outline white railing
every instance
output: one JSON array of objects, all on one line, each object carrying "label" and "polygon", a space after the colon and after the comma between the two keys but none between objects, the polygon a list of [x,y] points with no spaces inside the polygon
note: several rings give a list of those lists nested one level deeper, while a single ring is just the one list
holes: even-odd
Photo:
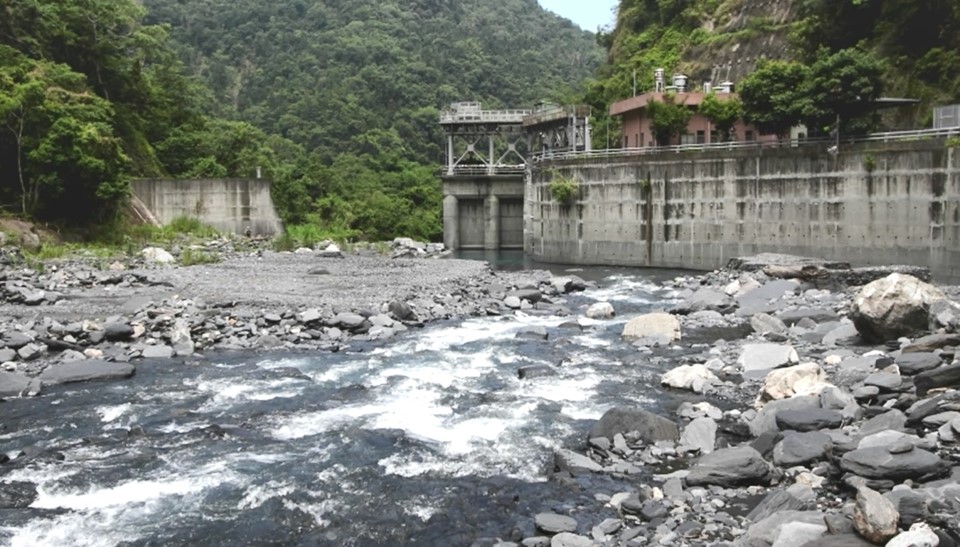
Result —
[{"label": "white railing", "polygon": [[440,124],[463,123],[522,123],[524,117],[532,113],[530,110],[469,110],[465,111],[445,111],[440,113]]},{"label": "white railing", "polygon": [[[765,141],[703,143],[653,147],[609,149],[586,151],[563,151],[543,152],[534,154],[533,161],[605,158],[619,158],[658,154],[722,150],[775,148],[817,146],[832,146],[836,141],[832,138],[792,139]],[[840,144],[852,144],[860,142],[892,142],[960,136],[960,127],[945,129],[931,129],[877,133],[841,140]]]},{"label": "white railing", "polygon": [[496,165],[492,167],[484,165],[461,165],[450,167],[446,166],[441,169],[441,175],[448,176],[482,176],[486,175],[499,176],[517,175],[524,173],[526,166],[522,164],[512,164],[510,165]]}]

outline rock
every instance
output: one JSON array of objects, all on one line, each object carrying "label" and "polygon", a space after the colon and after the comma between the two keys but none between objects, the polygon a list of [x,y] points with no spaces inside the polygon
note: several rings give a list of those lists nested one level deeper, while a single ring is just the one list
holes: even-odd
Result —
[{"label": "rock", "polygon": [[839,320],[839,317],[834,311],[825,309],[815,308],[802,308],[794,310],[789,310],[779,313],[778,318],[788,326],[792,327],[804,320],[808,320],[817,323],[825,323]]},{"label": "rock", "polygon": [[823,514],[817,511],[797,511],[787,510],[778,512],[750,526],[745,534],[738,539],[733,545],[737,547],[770,547],[777,541],[781,531],[786,524],[794,523],[821,526],[825,532],[826,526]]},{"label": "rock", "polygon": [[847,346],[857,344],[860,340],[860,334],[853,323],[845,323],[831,330],[825,334],[821,342],[822,345],[829,347],[838,346]]},{"label": "rock", "polygon": [[174,348],[165,344],[158,344],[144,347],[144,348],[141,352],[141,357],[148,359],[155,359],[172,358],[175,353]]},{"label": "rock", "polygon": [[828,529],[826,525],[797,522],[784,523],[774,541],[771,547],[804,547],[815,541],[827,536]]},{"label": "rock", "polygon": [[903,413],[898,410],[894,409],[877,415],[862,423],[859,430],[860,434],[865,436],[888,430],[904,431],[907,418]]},{"label": "rock", "polygon": [[35,252],[39,250],[41,246],[39,235],[31,231],[24,231],[20,233],[19,240],[20,246],[25,250],[31,252]]},{"label": "rock", "polygon": [[674,307],[671,311],[680,315],[684,315],[700,311],[717,311],[723,313],[727,312],[735,306],[730,298],[725,294],[708,288],[701,288],[683,302]]},{"label": "rock", "polygon": [[789,295],[796,295],[800,285],[797,281],[791,280],[776,280],[765,283],[758,287],[745,292],[736,299],[741,307],[748,307],[758,303],[765,303],[772,300],[780,300]]},{"label": "rock", "polygon": [[33,337],[18,331],[9,331],[3,334],[3,345],[11,349],[16,350],[34,341]]},{"label": "rock", "polygon": [[883,447],[892,450],[893,447],[906,440],[910,447],[925,448],[936,448],[935,443],[930,443],[914,435],[910,435],[901,431],[887,430],[867,435],[861,438],[855,448],[860,449],[875,447]]},{"label": "rock", "polygon": [[789,398],[799,395],[817,395],[828,386],[825,373],[817,363],[805,363],[799,365],[773,370],[768,373],[765,379],[758,398],[758,402],[763,402]]},{"label": "rock", "polygon": [[130,378],[134,374],[135,370],[134,366],[128,363],[112,362],[97,360],[89,360],[85,361],[76,361],[48,367],[37,377],[46,385],[64,384],[80,382]]},{"label": "rock", "polygon": [[17,354],[20,359],[25,362],[32,361],[41,357],[46,348],[42,344],[30,343],[17,350]]},{"label": "rock", "polygon": [[765,433],[776,433],[779,429],[776,419],[777,414],[783,410],[796,410],[812,408],[820,408],[820,401],[818,397],[812,396],[798,396],[788,399],[778,400],[769,402],[759,411],[754,419],[750,422],[749,426],[751,434],[755,437],[759,437]]},{"label": "rock", "polygon": [[828,451],[833,445],[832,439],[827,434],[817,431],[798,433],[788,433],[784,435],[784,439],[775,446],[773,453],[773,460],[776,465],[786,468],[806,464],[823,459]]},{"label": "rock", "polygon": [[529,365],[518,368],[518,376],[520,380],[544,377],[555,376],[556,372],[554,368],[548,365]]},{"label": "rock", "polygon": [[305,325],[309,324],[314,323],[322,319],[323,316],[321,311],[315,308],[311,308],[303,311],[298,314],[298,318],[299,322],[305,324]]},{"label": "rock", "polygon": [[858,404],[854,395],[834,386],[828,385],[820,392],[820,403],[822,408],[830,409],[839,411],[846,421],[852,421],[858,419],[862,416],[862,410]]},{"label": "rock", "polygon": [[820,408],[810,408],[812,409],[789,410],[783,410],[776,413],[776,423],[781,430],[790,430],[803,432],[837,428],[841,426],[843,422],[843,417],[838,411]]},{"label": "rock", "polygon": [[697,462],[691,469],[686,478],[687,484],[692,486],[703,485],[715,485],[727,487],[746,485],[769,484],[773,473],[771,467],[756,450],[748,446],[741,446],[733,448],[725,448],[700,457]]},{"label": "rock", "polygon": [[840,466],[844,470],[857,475],[871,479],[891,480],[897,482],[908,479],[916,479],[930,475],[935,475],[946,470],[942,465],[941,459],[936,455],[921,449],[915,449],[905,453],[892,454],[887,447],[872,447],[852,451],[844,454],[840,461]]},{"label": "rock", "polygon": [[29,482],[21,482],[13,481],[11,482],[5,482],[0,490],[0,509],[26,509],[38,498],[37,485]]},{"label": "rock", "polygon": [[903,382],[901,377],[898,373],[882,372],[876,372],[867,376],[862,382],[867,386],[873,386],[879,388],[883,392],[889,392],[898,390],[901,386]]},{"label": "rock", "polygon": [[910,527],[909,531],[903,532],[893,537],[890,541],[886,543],[886,547],[938,547],[940,544],[940,539],[926,523],[915,523]]},{"label": "rock", "polygon": [[636,317],[631,320],[625,325],[621,336],[626,340],[636,340],[648,337],[662,336],[666,337],[671,341],[676,341],[681,339],[680,321],[673,315],[665,313],[651,313]]},{"label": "rock", "polygon": [[678,446],[678,450],[683,451],[697,451],[701,454],[708,454],[714,451],[716,440],[717,426],[716,422],[712,419],[704,417],[695,419],[685,426],[679,440]]},{"label": "rock", "polygon": [[671,370],[662,376],[661,380],[661,384],[674,388],[690,390],[696,393],[702,393],[708,390],[712,386],[721,382],[713,372],[703,365],[699,364],[692,365],[682,365]]},{"label": "rock", "polygon": [[947,299],[943,299],[935,302],[931,305],[929,313],[930,321],[929,327],[932,332],[942,328],[950,332],[957,332],[960,328],[960,304]]},{"label": "rock", "polygon": [[960,387],[960,364],[953,364],[955,365],[946,366],[920,373],[914,377],[914,383],[917,395],[922,397],[926,395],[930,390],[938,388],[949,387],[953,388]]},{"label": "rock", "polygon": [[752,316],[750,322],[751,326],[757,334],[764,335],[769,333],[780,334],[786,334],[788,329],[784,322],[778,318],[765,313],[760,313]]},{"label": "rock", "polygon": [[389,310],[397,320],[404,321],[416,321],[417,318],[415,313],[411,306],[405,302],[399,301],[394,301],[389,304]]},{"label": "rock", "polygon": [[596,302],[589,307],[586,313],[586,317],[593,319],[612,319],[616,314],[614,308],[609,302]]},{"label": "rock", "polygon": [[792,346],[766,343],[759,344],[747,344],[743,346],[738,362],[746,376],[756,377],[765,375],[769,370],[798,363],[799,359],[797,353]]},{"label": "rock", "polygon": [[649,443],[666,440],[677,440],[679,431],[675,423],[666,418],[642,409],[629,407],[616,407],[609,410],[595,423],[590,432],[589,438],[602,437],[613,439],[616,434],[626,434],[632,432],[637,432],[642,440]]},{"label": "rock", "polygon": [[40,382],[21,374],[10,372],[0,371],[0,398],[11,397],[19,397],[39,394],[40,390]]},{"label": "rock", "polygon": [[164,249],[156,247],[147,247],[141,251],[141,255],[149,262],[161,264],[171,264],[176,261],[175,257]]},{"label": "rock", "polygon": [[364,324],[366,320],[364,317],[356,313],[348,312],[342,312],[337,314],[336,314],[332,320],[332,326],[338,326],[341,328],[353,331],[360,329]]},{"label": "rock", "polygon": [[879,493],[863,485],[858,491],[854,509],[853,520],[856,531],[866,539],[877,544],[883,544],[897,534],[898,528],[899,514],[893,504]]},{"label": "rock", "polygon": [[504,306],[511,309],[520,309],[522,306],[522,301],[519,297],[515,296],[507,296],[503,301]]},{"label": "rock", "polygon": [[134,327],[128,323],[120,322],[114,322],[106,325],[103,330],[105,339],[109,341],[125,341],[131,339],[134,333]]},{"label": "rock", "polygon": [[316,253],[318,257],[325,258],[345,258],[345,253],[335,244],[331,243],[323,250]]},{"label": "rock", "polygon": [[874,544],[863,539],[859,536],[852,533],[846,533],[842,534],[834,534],[825,536],[819,540],[808,542],[801,547],[874,547]]},{"label": "rock", "polygon": [[896,358],[895,361],[902,375],[912,376],[938,367],[944,362],[938,354],[927,352],[915,352],[913,353],[904,353]]},{"label": "rock", "polygon": [[535,516],[535,524],[537,529],[548,534],[556,534],[562,532],[576,532],[578,524],[576,520],[570,517],[553,513],[540,513]]},{"label": "rock", "polygon": [[13,361],[17,358],[17,353],[15,350],[8,348],[0,348],[0,363],[4,363],[8,362]]},{"label": "rock", "polygon": [[939,289],[912,276],[894,272],[885,278],[873,282],[863,287],[855,297],[849,315],[863,338],[870,342],[882,342],[913,334],[928,328],[930,305],[946,297]]},{"label": "rock", "polygon": [[556,535],[551,538],[550,547],[592,547],[594,544],[592,540],[586,537],[567,532],[563,532]]},{"label": "rock", "polygon": [[604,468],[588,457],[566,449],[557,449],[554,454],[554,466],[557,471],[563,471],[575,476],[593,473],[602,473]]},{"label": "rock", "polygon": [[918,402],[909,408],[907,415],[907,425],[914,426],[919,424],[925,417],[945,411],[960,411],[960,391],[949,391],[935,397]]},{"label": "rock", "polygon": [[960,346],[960,333],[951,333],[947,334],[933,334],[919,338],[901,350],[902,354],[923,353],[933,352],[934,350],[943,348],[947,346]]},{"label": "rock", "polygon": [[519,339],[542,340],[548,340],[549,335],[545,327],[537,325],[539,326],[530,326],[521,328],[514,337]]},{"label": "rock", "polygon": [[810,487],[796,484],[788,488],[775,490],[769,493],[746,517],[748,521],[758,522],[781,511],[801,511],[812,509],[816,506],[816,495]]}]

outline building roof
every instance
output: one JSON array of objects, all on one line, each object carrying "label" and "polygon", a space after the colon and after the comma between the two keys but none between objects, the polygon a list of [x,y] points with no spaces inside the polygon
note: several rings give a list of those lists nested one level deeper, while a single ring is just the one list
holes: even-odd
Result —
[{"label": "building roof", "polygon": [[[613,103],[610,108],[610,116],[618,116],[632,111],[644,109],[652,101],[663,102],[663,97],[668,93],[658,92],[650,92]],[[685,92],[681,93],[671,93],[674,97],[674,102],[678,104],[689,106],[696,106],[702,103],[707,94],[700,92]],[[737,96],[735,93],[722,93],[723,96],[732,98]]]}]

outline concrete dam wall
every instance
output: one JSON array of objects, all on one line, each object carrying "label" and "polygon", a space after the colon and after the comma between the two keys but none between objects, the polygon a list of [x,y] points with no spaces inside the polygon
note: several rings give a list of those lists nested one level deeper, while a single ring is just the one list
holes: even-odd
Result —
[{"label": "concrete dam wall", "polygon": [[141,200],[160,222],[166,224],[179,217],[195,218],[223,233],[244,233],[248,227],[254,235],[272,236],[282,231],[282,225],[272,202],[269,181],[261,179],[211,179],[191,180],[139,179],[131,183],[133,193]]},{"label": "concrete dam wall", "polygon": [[[525,250],[537,260],[561,263],[626,265],[709,270],[724,265],[730,258],[764,252],[777,252],[847,261],[857,265],[910,264],[928,266],[939,281],[960,282],[960,149],[947,146],[943,138],[921,141],[843,145],[836,158],[817,146],[687,152],[600,159],[584,158],[538,163],[529,171],[525,185]],[[555,176],[573,177],[579,184],[579,199],[567,207],[550,198],[549,182]]]}]

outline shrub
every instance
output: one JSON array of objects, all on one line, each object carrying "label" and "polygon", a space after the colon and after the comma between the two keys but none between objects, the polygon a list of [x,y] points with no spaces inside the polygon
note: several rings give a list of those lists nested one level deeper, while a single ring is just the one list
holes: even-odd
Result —
[{"label": "shrub", "polygon": [[579,186],[576,180],[571,177],[564,176],[557,173],[554,173],[549,184],[549,190],[553,199],[566,206],[571,205],[577,198],[579,191]]}]

